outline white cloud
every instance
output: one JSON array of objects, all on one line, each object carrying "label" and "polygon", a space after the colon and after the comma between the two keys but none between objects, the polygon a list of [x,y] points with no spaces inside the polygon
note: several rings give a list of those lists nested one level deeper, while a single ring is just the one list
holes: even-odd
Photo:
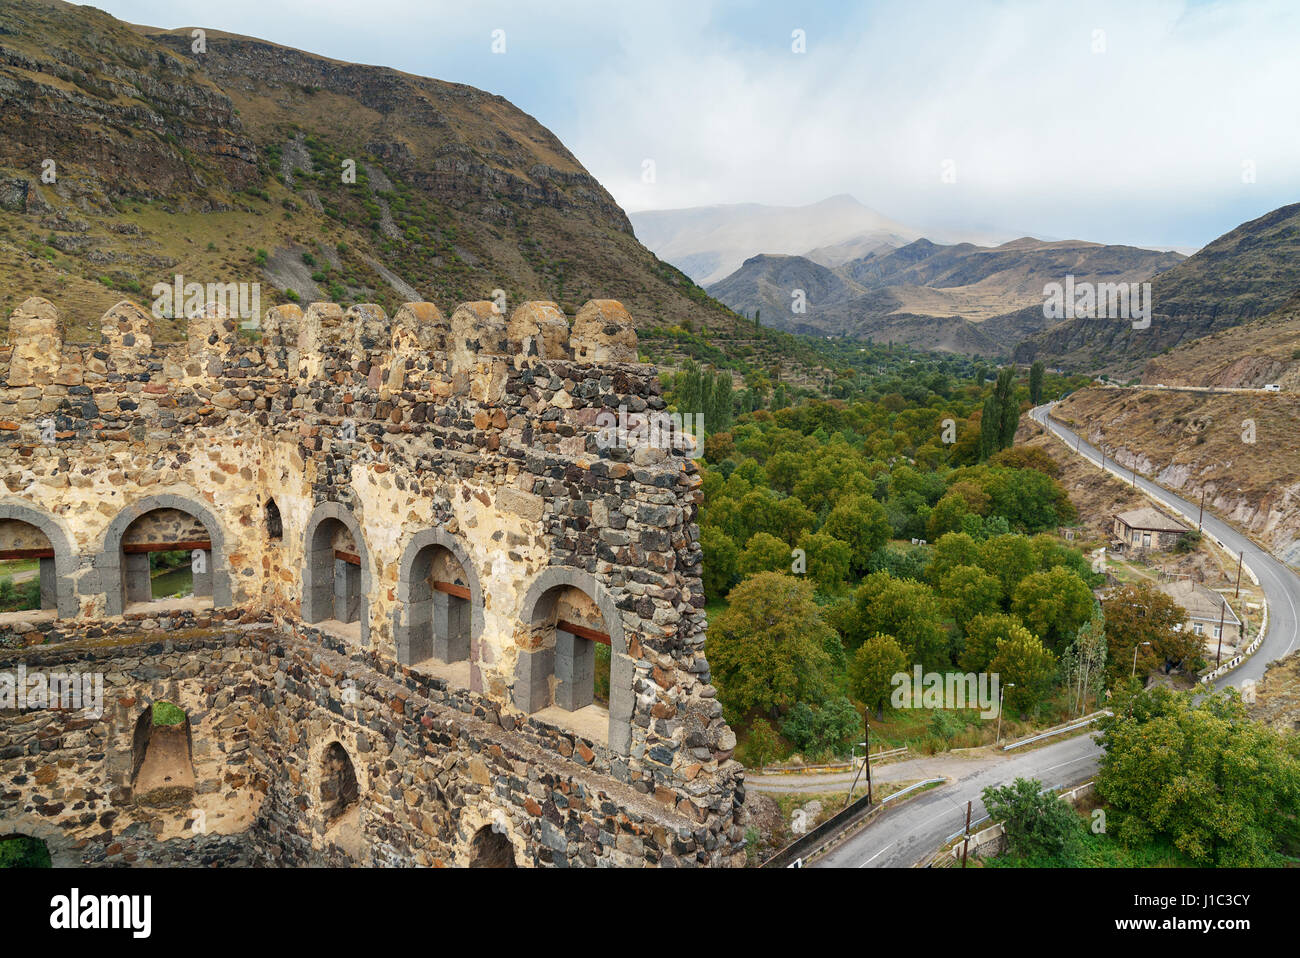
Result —
[{"label": "white cloud", "polygon": [[[366,3],[293,0],[285,6],[238,0],[218,6],[193,0],[106,3],[115,16],[164,25],[196,23],[257,35],[341,58],[386,65],[484,87],[509,98],[552,129],[629,210],[729,202],[806,203],[845,191],[901,221],[981,225],[1111,241],[1198,245],[1249,216],[1300,198],[1300,136],[1295,92],[1300,89],[1300,6],[1285,0],[1100,2],[1059,4],[1012,0],[994,5],[936,0],[874,4],[780,4],[724,0],[663,0],[611,5],[601,0],[559,0],[543,5],[372,0]],[[488,33],[497,27],[507,30],[508,56],[488,54]],[[791,53],[790,31],[807,30],[808,53]],[[1241,183],[1242,161],[1254,161],[1259,182]],[[957,183],[940,182],[942,161],[955,162]],[[642,162],[655,159],[657,182],[642,182]],[[1093,53],[1094,30],[1104,31],[1105,53]]]}]

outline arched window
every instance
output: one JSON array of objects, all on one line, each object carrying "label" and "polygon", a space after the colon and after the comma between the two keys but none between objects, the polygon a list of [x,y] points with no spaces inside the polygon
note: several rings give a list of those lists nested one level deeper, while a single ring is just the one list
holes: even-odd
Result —
[{"label": "arched window", "polygon": [[283,527],[280,512],[274,498],[269,498],[265,507],[265,521],[267,536],[271,539],[281,539],[283,535]]},{"label": "arched window", "polygon": [[160,508],[141,515],[128,526],[123,535],[121,547],[127,610],[134,604],[165,600],[191,599],[201,604],[210,604],[212,596],[212,546],[210,534],[202,521],[180,509]]},{"label": "arched window", "polygon": [[171,493],[146,498],[123,509],[110,525],[105,535],[104,552],[95,559],[105,588],[107,614],[116,616],[149,603],[195,607],[228,607],[232,601],[229,571],[224,552],[222,530],[214,514],[203,504]]},{"label": "arched window", "polygon": [[476,832],[470,844],[470,857],[469,868],[513,868],[517,867],[513,845],[507,835],[497,830],[491,825],[485,825]]},{"label": "arched window", "polygon": [[315,509],[307,525],[302,606],[302,619],[368,645],[368,592],[371,586],[367,552],[359,524],[347,509],[336,503],[323,503]]},{"label": "arched window", "polygon": [[67,538],[53,518],[33,508],[11,502],[0,504],[0,616],[21,621],[75,616],[80,611],[72,579],[78,560],[69,547]]},{"label": "arched window", "polygon": [[513,695],[517,707],[624,754],[629,747],[634,699],[632,691],[633,667],[627,653],[618,612],[600,584],[588,574],[571,569],[551,568],[543,572],[530,588],[524,604],[526,629],[516,667]]},{"label": "arched window", "polygon": [[359,788],[354,768],[346,749],[336,740],[327,746],[322,757],[320,800],[327,825],[333,825],[359,802]]},{"label": "arched window", "polygon": [[[13,613],[48,612],[51,619],[57,613],[55,559],[55,552],[52,544],[44,532],[35,525],[16,519],[0,519],[0,613],[9,618]],[[21,619],[30,616],[11,616]]]},{"label": "arched window", "polygon": [[400,605],[394,630],[397,658],[400,663],[420,667],[442,674],[465,688],[471,684],[470,664],[475,640],[482,628],[482,600],[478,581],[468,556],[456,541],[442,530],[430,529],[414,535],[404,551],[399,570],[398,596]]}]

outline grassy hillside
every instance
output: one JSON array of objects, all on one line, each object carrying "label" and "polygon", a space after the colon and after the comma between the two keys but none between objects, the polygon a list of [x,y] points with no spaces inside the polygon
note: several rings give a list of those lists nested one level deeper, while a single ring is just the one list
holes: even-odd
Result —
[{"label": "grassy hillside", "polygon": [[1277,383],[1286,391],[1300,391],[1300,293],[1282,309],[1265,319],[1220,331],[1182,345],[1148,361],[1141,379],[1148,384],[1259,388],[1270,383]]}]

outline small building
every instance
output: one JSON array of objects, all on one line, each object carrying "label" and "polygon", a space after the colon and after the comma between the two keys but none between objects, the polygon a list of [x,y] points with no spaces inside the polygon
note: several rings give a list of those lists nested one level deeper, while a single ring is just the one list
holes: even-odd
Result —
[{"label": "small building", "polygon": [[[1173,599],[1187,614],[1188,620],[1187,624],[1196,635],[1203,636],[1207,651],[1215,652],[1221,637],[1225,649],[1236,650],[1240,643],[1243,624],[1223,595],[1188,579],[1177,579],[1158,585],[1159,589]],[[1222,637],[1219,630],[1221,620],[1223,624]]]},{"label": "small building", "polygon": [[1174,548],[1189,530],[1187,526],[1151,507],[1142,507],[1114,515],[1113,536],[1123,544],[1125,552],[1163,551]]}]

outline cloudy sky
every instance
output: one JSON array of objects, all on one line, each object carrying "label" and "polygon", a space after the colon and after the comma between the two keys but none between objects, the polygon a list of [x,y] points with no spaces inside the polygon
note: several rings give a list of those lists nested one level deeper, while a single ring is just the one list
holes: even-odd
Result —
[{"label": "cloudy sky", "polygon": [[1300,199],[1300,7],[1294,0],[1157,0],[1061,3],[1054,0],[905,0],[901,2],[740,0],[549,0],[545,3],[489,0],[91,0],[118,18],[164,27],[203,26],[256,36],[340,59],[377,64],[473,85],[504,96],[554,131],[628,211],[740,202],[798,205],[846,192],[897,221],[913,225],[1195,249],[1239,223]]}]

